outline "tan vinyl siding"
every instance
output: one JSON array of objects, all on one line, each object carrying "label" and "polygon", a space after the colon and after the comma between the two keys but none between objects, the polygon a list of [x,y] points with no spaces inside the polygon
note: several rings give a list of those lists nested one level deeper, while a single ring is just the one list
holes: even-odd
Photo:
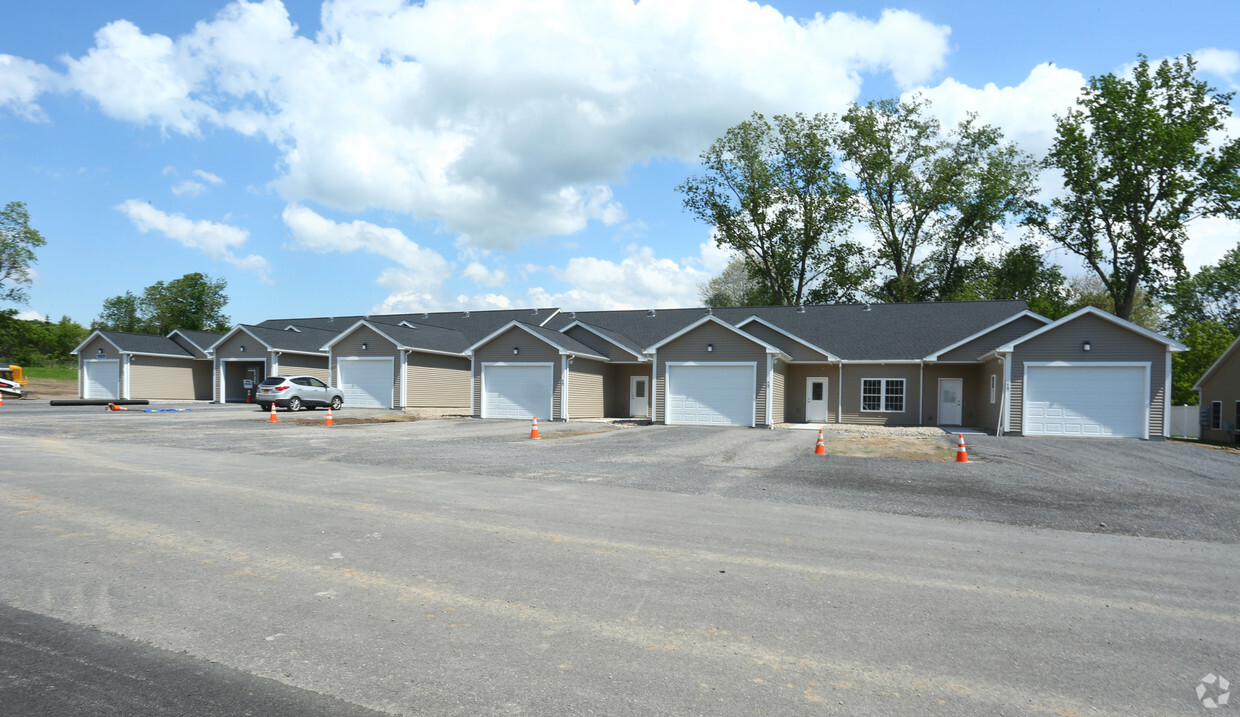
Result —
[{"label": "tan vinyl siding", "polygon": [[[607,403],[607,417],[627,418],[632,416],[631,407],[631,380],[633,376],[643,376],[650,380],[652,371],[652,363],[643,364],[616,364],[609,366],[612,373],[610,397],[605,399]],[[650,398],[652,394],[653,382],[648,382],[646,416],[650,416]]]},{"label": "tan vinyl siding", "polygon": [[818,363],[820,364],[789,364],[787,373],[785,389],[785,422],[806,423],[807,381],[811,378],[827,378],[827,422],[835,422],[838,417],[838,400],[839,372],[838,364]]},{"label": "tan vinyl siding", "polygon": [[[1023,378],[1026,362],[1067,362],[1071,363],[1146,362],[1150,364],[1150,385],[1148,397],[1150,419],[1149,434],[1151,438],[1163,436],[1166,346],[1099,317],[1086,314],[1056,329],[1017,345],[1012,356],[1012,390],[1011,430],[1015,433],[1022,433],[1022,412]],[[1082,346],[1085,341],[1091,342],[1091,351],[1084,352]]]},{"label": "tan vinyl siding", "polygon": [[785,423],[785,402],[786,382],[789,364],[781,360],[773,360],[771,393],[772,397],[770,424]]},{"label": "tan vinyl siding", "polygon": [[[980,367],[978,379],[976,383],[979,398],[978,427],[997,433],[1003,398],[1004,376],[1003,363],[997,358],[991,358]],[[995,400],[991,404],[990,397],[990,388],[991,376],[995,376]]]},{"label": "tan vinyl siding", "polygon": [[1209,422],[1202,426],[1202,439],[1211,441],[1230,442],[1237,440],[1235,432],[1237,428],[1237,406],[1240,401],[1240,350],[1232,352],[1228,360],[1216,368],[1212,376],[1201,384],[1200,394],[1202,407],[1209,409],[1212,401],[1220,401],[1222,405],[1221,427],[1232,422],[1233,432],[1229,433],[1221,429],[1211,429]]},{"label": "tan vinyl siding", "polygon": [[306,375],[315,377],[330,385],[334,385],[329,367],[329,359],[328,355],[316,356],[304,354],[283,353],[278,356],[278,375],[286,376],[295,375]]},{"label": "tan vinyl siding", "polygon": [[[767,418],[765,414],[767,365],[765,349],[751,340],[737,334],[718,324],[708,323],[700,326],[657,350],[658,369],[655,390],[657,415],[653,420],[665,422],[667,363],[672,362],[697,362],[701,363],[750,362],[755,363],[755,407],[756,425],[765,425]],[[713,345],[713,351],[707,351],[707,345]]]},{"label": "tan vinyl siding", "polygon": [[1015,320],[957,348],[939,356],[939,361],[975,361],[981,356],[1010,341],[1032,332],[1045,326],[1045,322],[1027,316],[1023,316]]},{"label": "tan vinyl siding", "polygon": [[[241,366],[257,368],[260,380],[269,374],[269,353],[264,345],[243,331],[239,331],[221,344],[215,349],[216,369],[213,373],[213,396],[216,401],[244,400],[244,390],[241,383],[244,370]],[[221,397],[222,389],[219,384],[219,369],[222,364],[229,395]],[[241,351],[241,346],[245,346],[245,351]],[[239,359],[234,361],[225,359]]]},{"label": "tan vinyl siding", "polygon": [[[921,394],[919,378],[921,367],[917,364],[849,364],[844,365],[840,390],[842,394],[842,423],[901,426],[918,425],[919,398]],[[900,412],[861,411],[862,383],[863,379],[904,379],[904,410]]]},{"label": "tan vinyl siding", "polygon": [[827,358],[824,354],[809,348],[803,344],[783,334],[755,321],[751,322],[740,328],[746,333],[755,337],[779,349],[790,356],[795,361],[821,361]]},{"label": "tan vinyl siding", "polygon": [[195,365],[202,362],[192,359],[181,359],[139,355],[131,357],[129,369],[129,397],[137,399],[159,399],[192,400],[197,399],[195,381]]},{"label": "tan vinyl siding", "polygon": [[962,396],[961,421],[960,426],[982,427],[981,403],[989,398],[978,392],[980,366],[968,364],[926,364],[923,377],[922,413],[924,425],[932,426],[939,425],[938,405],[939,393],[939,379],[961,378]]},{"label": "tan vinyl siding", "polygon": [[467,358],[417,352],[410,352],[408,356],[407,378],[408,406],[418,408],[449,408],[467,411],[469,407],[470,377],[470,363]]},{"label": "tan vinyl siding", "polygon": [[[403,405],[403,397],[399,395],[400,388],[399,375],[401,369],[398,349],[391,341],[366,326],[360,326],[331,347],[331,368],[329,384],[336,386],[338,382],[340,358],[345,357],[374,358],[392,357],[392,405],[398,408]],[[364,342],[368,346],[364,351],[361,346]]]},{"label": "tan vinyl siding", "polygon": [[575,358],[569,367],[568,392],[569,392],[568,419],[591,418],[603,417],[605,412],[605,386],[606,364],[601,362]]},{"label": "tan vinyl siding", "polygon": [[[563,369],[561,357],[558,350],[539,338],[522,329],[513,327],[509,329],[482,346],[475,350],[473,374],[473,416],[481,416],[481,371],[484,363],[553,363],[549,369],[553,374],[553,402],[552,409],[554,416],[549,420],[554,420],[561,416],[560,405],[560,398]],[[514,348],[518,350],[517,354],[512,353]]]}]

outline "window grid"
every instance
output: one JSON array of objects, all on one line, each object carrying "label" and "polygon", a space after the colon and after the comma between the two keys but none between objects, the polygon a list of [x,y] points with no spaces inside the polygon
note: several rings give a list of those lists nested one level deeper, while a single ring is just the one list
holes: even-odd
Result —
[{"label": "window grid", "polygon": [[865,412],[903,412],[905,404],[905,379],[862,379],[861,410]]}]

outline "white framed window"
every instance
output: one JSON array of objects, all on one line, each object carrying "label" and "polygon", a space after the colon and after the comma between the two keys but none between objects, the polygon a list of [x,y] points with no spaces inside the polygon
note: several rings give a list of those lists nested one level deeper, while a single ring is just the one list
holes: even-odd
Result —
[{"label": "white framed window", "polygon": [[990,374],[989,393],[989,401],[992,405],[996,402],[997,388],[997,374]]},{"label": "white framed window", "polygon": [[1210,420],[1210,428],[1213,430],[1221,430],[1222,426],[1222,401],[1214,401],[1211,403]]},{"label": "white framed window", "polygon": [[905,404],[905,379],[878,379],[862,378],[861,407],[862,412],[903,412]]}]

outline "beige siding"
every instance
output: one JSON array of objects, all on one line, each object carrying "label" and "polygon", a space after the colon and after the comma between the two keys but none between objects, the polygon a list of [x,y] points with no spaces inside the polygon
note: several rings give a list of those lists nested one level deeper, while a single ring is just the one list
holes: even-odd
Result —
[{"label": "beige siding", "polygon": [[1233,423],[1233,432],[1229,434],[1224,430],[1215,430],[1210,428],[1208,423],[1202,427],[1202,439],[1211,441],[1230,442],[1237,440],[1235,430],[1240,427],[1240,418],[1237,414],[1240,409],[1240,349],[1233,352],[1227,361],[1218,367],[1208,380],[1202,383],[1200,392],[1202,407],[1209,409],[1212,401],[1221,401],[1222,424]]},{"label": "beige siding", "polygon": [[[765,408],[767,387],[766,383],[767,369],[765,348],[717,324],[706,323],[658,349],[657,353],[658,369],[655,390],[657,414],[653,420],[665,422],[666,386],[667,366],[668,362],[698,362],[702,363],[751,362],[755,364],[755,413],[757,425],[764,425],[767,421]],[[713,351],[706,350],[708,345],[713,345]]]},{"label": "beige siding", "polygon": [[[612,387],[608,401],[607,416],[612,417],[627,418],[632,416],[630,397],[631,397],[631,380],[633,376],[643,376],[650,379],[652,371],[652,363],[643,364],[617,364],[610,366],[613,378],[610,382]],[[650,398],[653,393],[653,382],[649,381],[647,388],[646,416],[650,416]]]},{"label": "beige siding", "polygon": [[[1053,362],[1058,361],[1074,363],[1146,362],[1150,364],[1150,386],[1147,398],[1150,416],[1149,433],[1151,438],[1161,437],[1163,433],[1164,401],[1166,378],[1166,346],[1101,318],[1086,314],[1056,329],[1017,345],[1012,356],[1012,395],[1011,428],[1014,433],[1022,433],[1023,377],[1026,362]],[[1084,352],[1082,346],[1085,341],[1090,341],[1092,351]]]},{"label": "beige siding", "polygon": [[210,376],[210,363],[193,359],[182,359],[147,356],[136,356],[131,358],[129,369],[129,397],[137,399],[162,399],[193,400],[199,398],[209,398],[209,388],[207,396],[200,396],[197,392],[198,387],[202,382],[201,378],[196,384],[196,375]]},{"label": "beige siding", "polygon": [[569,395],[568,408],[568,415],[570,419],[603,417],[605,413],[605,391],[607,367],[603,362],[575,358],[569,368],[568,391]]},{"label": "beige siding", "polygon": [[[979,400],[978,427],[997,432],[1003,399],[1004,377],[1003,363],[997,358],[992,358],[979,367],[979,372],[977,384]],[[995,394],[993,404],[990,399],[990,383],[993,375],[995,383]]]},{"label": "beige siding", "polygon": [[740,329],[745,332],[779,349],[790,356],[795,361],[821,361],[827,358],[824,354],[809,348],[803,344],[783,334],[755,321],[747,324]]},{"label": "beige siding", "polygon": [[[481,371],[484,363],[554,363],[549,369],[553,372],[553,416],[549,420],[555,420],[561,416],[560,405],[560,397],[563,372],[561,357],[557,349],[522,329],[512,327],[484,345],[475,350],[473,382],[473,415],[481,417]],[[519,353],[513,353],[514,347]]]},{"label": "beige siding", "polygon": [[827,378],[827,420],[834,423],[838,418],[839,365],[835,364],[820,363],[818,364],[789,364],[787,373],[785,389],[785,422],[806,423],[807,381],[811,378]]},{"label": "beige siding", "polygon": [[[842,423],[850,423],[899,426],[904,425],[918,425],[919,407],[921,392],[919,377],[921,367],[917,364],[850,364],[844,365],[840,390],[842,394]],[[905,394],[904,412],[873,411],[861,411],[862,383],[863,379],[905,379]]]},{"label": "beige siding", "polygon": [[938,357],[940,361],[975,361],[981,356],[1008,342],[1045,326],[1045,322],[1027,316],[1023,316],[1013,321]]},{"label": "beige siding", "polygon": [[329,367],[329,359],[328,355],[314,356],[305,354],[283,353],[278,356],[278,375],[286,376],[297,375],[306,375],[315,377],[330,385],[334,385]]},{"label": "beige siding", "polygon": [[450,408],[466,412],[469,407],[470,377],[470,363],[467,358],[416,352],[410,352],[407,361],[407,389],[409,396],[408,406],[419,408]]},{"label": "beige siding", "polygon": [[932,426],[939,425],[938,405],[939,379],[961,378],[962,394],[961,421],[960,426],[977,427],[985,427],[982,423],[982,402],[988,398],[979,393],[979,378],[980,366],[969,364],[926,364],[923,376],[922,416],[924,425]]},{"label": "beige siding", "polygon": [[770,424],[785,423],[785,404],[786,382],[789,364],[782,360],[773,360],[771,393],[772,397]]},{"label": "beige siding", "polygon": [[[338,385],[340,358],[345,357],[378,358],[383,357],[392,357],[392,370],[393,396],[391,405],[398,407],[403,406],[403,397],[399,396],[400,385],[399,374],[401,369],[398,349],[391,341],[366,326],[361,326],[333,345],[331,355],[331,369],[329,383],[334,386]],[[362,349],[363,342],[367,345],[367,349]]]},{"label": "beige siding", "polygon": [[[263,344],[244,332],[240,331],[216,347],[215,353],[217,365],[213,375],[213,395],[217,401],[229,401],[244,400],[244,390],[241,383],[243,379],[244,367],[253,367],[258,369],[259,380],[269,375],[269,354]],[[225,377],[227,396],[220,397],[223,391],[219,383],[219,371],[222,364]],[[240,350],[243,345],[245,350]]]}]

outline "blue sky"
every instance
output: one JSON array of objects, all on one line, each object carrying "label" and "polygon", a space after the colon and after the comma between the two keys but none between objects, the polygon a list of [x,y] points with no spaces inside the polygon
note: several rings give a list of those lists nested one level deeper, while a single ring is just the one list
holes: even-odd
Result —
[{"label": "blue sky", "polygon": [[[1032,152],[1044,152],[1053,134],[1053,114],[1067,108],[1088,76],[1121,70],[1143,53],[1154,59],[1193,52],[1202,76],[1224,91],[1240,86],[1240,6],[1233,2],[1069,2],[751,3],[740,0],[441,0],[413,5],[396,0],[221,2],[50,2],[7,6],[0,39],[0,202],[23,200],[45,238],[27,312],[89,324],[106,298],[195,271],[226,279],[234,323],[292,316],[557,305],[576,310],[679,306],[697,304],[697,287],[728,261],[710,242],[708,228],[686,216],[674,187],[695,171],[695,157],[712,139],[752,112],[842,111],[849,102],[922,91],[947,123],[972,110]],[[1237,224],[1215,220],[1195,227],[1185,253],[1191,268],[1213,262],[1240,240]],[[1077,263],[1057,253],[1070,273]]]}]

